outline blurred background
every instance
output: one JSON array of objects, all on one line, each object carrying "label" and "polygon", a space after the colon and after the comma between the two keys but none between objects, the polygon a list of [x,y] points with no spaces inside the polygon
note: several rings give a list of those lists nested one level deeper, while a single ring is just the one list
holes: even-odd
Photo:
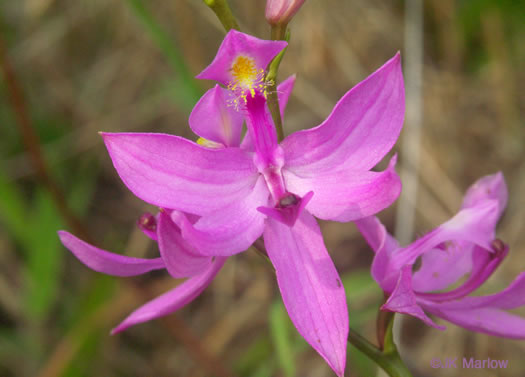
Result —
[{"label": "blurred background", "polygon": [[[187,118],[198,97],[213,84],[192,79],[212,60],[225,33],[212,12],[200,0],[5,0],[0,2],[0,55],[3,73],[0,93],[0,376],[46,377],[117,376],[163,377],[246,376],[324,377],[333,375],[322,359],[299,336],[286,316],[271,268],[252,250],[230,259],[211,286],[190,305],[167,318],[139,325],[113,337],[108,334],[131,310],[179,283],[161,272],[128,279],[103,276],[84,267],[59,242],[55,231],[65,228],[107,250],[138,257],[154,257],[158,248],[135,227],[141,213],[156,210],[132,195],[119,180],[97,131],[139,131],[172,133],[196,140],[188,126]],[[518,0],[427,0],[419,11],[416,2],[368,0],[308,0],[290,24],[292,39],[280,69],[280,81],[295,72],[298,77],[285,119],[285,133],[318,125],[344,93],[401,49],[405,65],[410,112],[402,137],[395,148],[412,194],[379,215],[389,229],[413,239],[449,218],[459,207],[464,190],[479,177],[502,170],[510,191],[509,205],[497,233],[510,247],[510,255],[480,293],[496,292],[507,286],[525,267],[525,90],[525,1]],[[525,342],[471,333],[448,323],[445,333],[426,327],[420,322],[407,317],[397,324],[402,353],[415,377],[450,376],[475,377],[493,376],[520,377],[525,376]],[[383,295],[368,274],[372,254],[352,224],[321,223],[326,243],[347,288],[351,325],[370,339],[375,339],[375,316]],[[264,19],[265,1],[229,1],[243,31],[267,39],[270,31]],[[509,359],[507,370],[431,369],[431,358]],[[374,366],[354,348],[349,348],[347,376],[371,377],[378,373]],[[396,213],[407,213],[406,221],[396,221]],[[514,312],[525,316],[524,308]]]}]

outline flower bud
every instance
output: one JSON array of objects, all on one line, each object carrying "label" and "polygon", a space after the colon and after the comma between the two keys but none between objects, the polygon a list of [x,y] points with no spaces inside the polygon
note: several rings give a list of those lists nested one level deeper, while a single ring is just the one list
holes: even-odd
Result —
[{"label": "flower bud", "polygon": [[282,24],[286,25],[291,19],[302,5],[305,0],[267,0],[266,9],[265,15],[268,22],[273,25]]}]

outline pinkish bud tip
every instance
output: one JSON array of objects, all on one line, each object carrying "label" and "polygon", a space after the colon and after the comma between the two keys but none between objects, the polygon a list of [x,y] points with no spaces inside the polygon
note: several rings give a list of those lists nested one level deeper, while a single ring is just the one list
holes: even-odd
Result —
[{"label": "pinkish bud tip", "polygon": [[268,0],[267,2],[265,15],[268,22],[273,25],[280,24],[287,24],[303,4],[305,0]]}]

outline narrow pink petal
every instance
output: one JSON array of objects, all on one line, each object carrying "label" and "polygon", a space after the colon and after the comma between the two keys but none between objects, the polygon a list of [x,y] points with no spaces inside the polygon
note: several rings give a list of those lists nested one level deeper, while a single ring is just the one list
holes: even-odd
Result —
[{"label": "narrow pink petal", "polygon": [[399,177],[395,171],[395,159],[394,155],[387,169],[382,172],[364,171],[358,171],[347,169],[324,171],[313,171],[308,175],[297,175],[287,169],[283,169],[286,186],[289,191],[301,196],[311,191],[315,194],[306,209],[315,216],[322,219],[346,222],[347,221],[355,220],[375,214],[392,204],[400,194],[401,184]]},{"label": "narrow pink petal", "polygon": [[134,258],[116,254],[100,249],[85,242],[65,231],[59,231],[58,235],[63,245],[68,249],[83,263],[88,267],[96,271],[110,275],[117,276],[133,276],[143,274],[150,271],[166,268],[161,258],[150,259]]},{"label": "narrow pink petal", "polygon": [[227,34],[218,50],[217,54],[211,64],[207,67],[196,77],[200,79],[205,79],[214,80],[226,86],[233,81],[231,70],[233,64],[238,57],[242,56],[250,58],[254,60],[255,69],[264,71],[272,59],[283,49],[287,46],[287,42],[283,41],[277,41],[263,40],[237,31],[232,28]]},{"label": "narrow pink petal", "polygon": [[141,323],[167,315],[181,308],[199,296],[205,288],[209,285],[225,262],[227,258],[216,258],[213,264],[200,274],[192,277],[166,293],[154,299],[132,312],[127,318],[111,331],[112,335],[122,331],[131,326]]},{"label": "narrow pink petal", "polygon": [[[212,262],[212,258],[199,255],[195,249],[185,240],[181,236],[180,230],[165,211],[160,212],[158,226],[158,237],[159,251],[168,271],[173,277],[178,278],[188,277],[196,275],[207,269]],[[180,216],[185,216],[181,212]]]},{"label": "narrow pink petal", "polygon": [[292,321],[299,332],[306,340],[328,363],[338,376],[343,376],[345,367],[348,329],[348,314],[344,289],[336,269],[325,247],[320,229],[312,215],[304,211],[292,228],[268,217],[264,234],[264,240],[267,252],[276,270],[278,284],[285,305]]},{"label": "narrow pink petal", "polygon": [[482,308],[470,309],[466,308],[458,310],[450,310],[440,309],[439,305],[425,308],[430,312],[448,321],[472,331],[484,333],[491,335],[514,339],[525,339],[525,318],[509,313],[499,309],[491,308]]},{"label": "narrow pink petal", "polygon": [[314,172],[326,171],[335,169],[368,170],[377,164],[388,152],[397,140],[403,124],[405,107],[404,89],[399,52],[375,72],[344,95],[336,105],[327,119],[318,127],[311,129],[297,132],[289,136],[283,141],[282,146],[285,151],[286,167],[300,176]]},{"label": "narrow pink petal", "polygon": [[279,102],[280,114],[283,120],[285,115],[285,110],[290,96],[295,84],[296,76],[295,74],[289,77],[285,80],[280,83],[277,87],[277,93]]},{"label": "narrow pink petal", "polygon": [[189,118],[189,124],[192,130],[199,136],[227,147],[238,147],[240,144],[241,133],[244,118],[242,113],[236,110],[232,105],[228,103],[229,91],[217,85],[205,93],[194,107]]},{"label": "narrow pink petal", "polygon": [[436,303],[435,306],[444,310],[452,310],[475,309],[485,307],[490,307],[500,309],[515,309],[525,305],[525,272],[523,272],[506,288],[500,292],[491,295],[466,297],[460,300],[456,300],[442,303]]},{"label": "narrow pink petal", "polygon": [[174,216],[174,221],[179,225],[182,231],[183,238],[196,248],[202,256],[229,256],[246,250],[263,232],[265,216],[257,211],[257,207],[268,205],[269,193],[263,177],[259,177],[251,193],[228,206],[202,217],[194,225],[179,216]]},{"label": "narrow pink petal", "polygon": [[479,203],[488,200],[496,200],[498,203],[498,220],[506,207],[508,198],[508,190],[502,173],[500,172],[485,176],[479,179],[468,189],[463,201],[461,209],[475,206]]},{"label": "narrow pink petal", "polygon": [[445,330],[445,327],[435,324],[425,313],[418,303],[417,304],[416,296],[412,288],[411,281],[411,272],[412,266],[408,265],[401,269],[396,287],[386,302],[381,308],[381,309],[413,316],[421,320],[426,324],[441,330]]},{"label": "narrow pink petal", "polygon": [[214,150],[205,148],[185,139],[175,136],[163,134],[133,133],[102,133],[104,139],[114,165],[124,183],[137,196],[148,203],[161,207],[202,215],[213,211],[248,195],[257,177],[256,170],[250,154],[238,148],[227,148]]}]

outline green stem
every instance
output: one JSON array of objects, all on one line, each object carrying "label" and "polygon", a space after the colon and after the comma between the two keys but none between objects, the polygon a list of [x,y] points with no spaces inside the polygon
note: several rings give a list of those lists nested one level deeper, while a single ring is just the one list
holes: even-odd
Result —
[{"label": "green stem", "polygon": [[[284,133],[276,88],[277,87],[276,82],[279,66],[286,50],[285,48],[272,60],[267,70],[266,81],[270,83],[268,90],[268,98],[267,103],[275,125],[279,142],[284,139]],[[284,40],[288,41],[290,37],[290,34],[285,25],[272,25],[271,34],[271,40]]]},{"label": "green stem", "polygon": [[213,10],[216,15],[222,24],[226,31],[233,29],[240,30],[236,20],[232,13],[230,8],[226,0],[203,0],[206,5]]},{"label": "green stem", "polygon": [[404,364],[397,350],[397,348],[393,340],[392,330],[393,324],[393,317],[388,326],[384,341],[384,350],[382,351],[359,334],[351,329],[349,330],[348,342],[354,346],[377,364],[391,377],[412,377],[411,373]]}]

